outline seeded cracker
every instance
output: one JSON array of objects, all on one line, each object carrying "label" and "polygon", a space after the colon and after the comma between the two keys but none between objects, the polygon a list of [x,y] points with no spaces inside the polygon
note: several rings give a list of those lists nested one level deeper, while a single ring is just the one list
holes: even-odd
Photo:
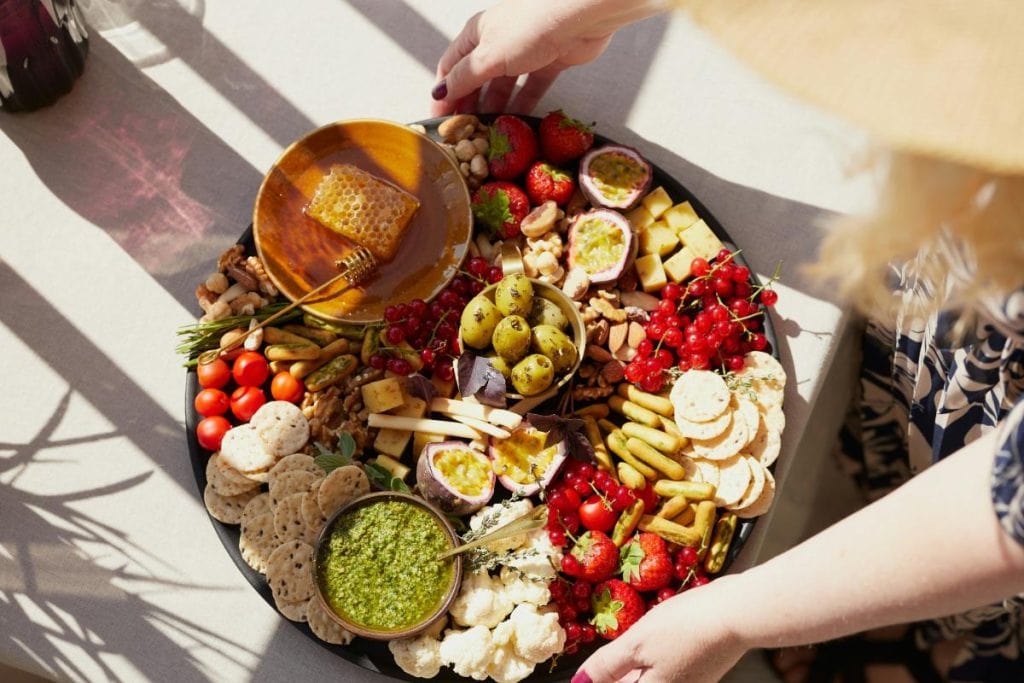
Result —
[{"label": "seeded cracker", "polygon": [[241,523],[243,526],[262,514],[272,512],[269,501],[269,494],[265,492],[261,492],[250,500],[243,511],[241,518]]},{"label": "seeded cracker", "polygon": [[734,511],[738,517],[746,519],[760,516],[766,513],[770,508],[774,499],[776,487],[774,476],[768,469],[764,470],[765,476],[765,485],[759,498],[748,507],[743,509],[738,509]]},{"label": "seeded cracker", "polygon": [[277,462],[270,471],[268,481],[269,485],[273,487],[275,478],[287,472],[296,471],[305,471],[323,476],[324,472],[315,462],[313,457],[302,453],[295,453],[290,455],[286,455]]},{"label": "seeded cracker", "polygon": [[317,637],[326,642],[339,645],[347,645],[353,640],[354,635],[343,628],[332,619],[318,600],[314,598],[309,604],[308,611],[308,620],[310,629]]},{"label": "seeded cracker", "polygon": [[299,622],[306,622],[308,619],[308,611],[310,606],[316,599],[312,598],[296,602],[275,602],[277,608],[283,616],[292,621]]},{"label": "seeded cracker", "polygon": [[327,521],[320,509],[318,503],[318,496],[320,484],[322,480],[316,483],[304,494],[301,509],[303,518],[307,526],[315,537],[321,530],[323,526]]},{"label": "seeded cracker", "polygon": [[730,392],[722,377],[713,372],[691,370],[684,373],[675,383],[670,393],[670,400],[675,408],[676,415],[684,420],[695,422],[708,422],[718,417],[729,408]]},{"label": "seeded cracker", "polygon": [[309,438],[310,430],[308,420],[296,405],[283,401],[271,401],[258,409],[249,422],[263,443],[266,450],[277,458],[296,453],[304,447]]},{"label": "seeded cracker", "polygon": [[292,495],[308,491],[312,485],[324,478],[322,470],[319,474],[299,470],[284,473],[275,478],[274,483],[269,489],[271,507],[276,508],[281,501]]},{"label": "seeded cracker", "polygon": [[257,488],[258,484],[246,478],[239,473],[222,462],[220,453],[215,453],[208,459],[206,470],[206,476],[208,484],[217,493],[223,496],[231,496],[240,494]]},{"label": "seeded cracker", "polygon": [[734,396],[734,400],[736,408],[734,415],[734,419],[738,418],[743,420],[747,424],[748,433],[752,439],[757,432],[760,421],[760,414],[756,403],[742,396]]},{"label": "seeded cracker", "polygon": [[712,439],[724,433],[728,428],[733,418],[733,414],[731,410],[727,410],[718,417],[706,422],[694,422],[683,418],[677,413],[675,420],[677,426],[680,433],[684,436],[691,439]]},{"label": "seeded cracker", "polygon": [[758,431],[754,438],[749,445],[749,451],[751,455],[757,458],[764,467],[768,467],[772,465],[779,456],[781,448],[781,436],[778,431],[769,428],[766,423],[763,414],[759,420],[759,426]]},{"label": "seeded cracker", "polygon": [[250,519],[243,518],[239,543],[239,550],[244,561],[253,569],[261,573],[266,573],[268,560],[273,551],[280,545],[280,541],[276,536],[274,528],[274,515],[269,511],[255,516]]},{"label": "seeded cracker", "polygon": [[753,435],[749,433],[745,422],[739,419],[734,419],[727,430],[720,436],[710,440],[693,439],[691,442],[695,456],[713,460],[722,460],[730,458],[740,452],[748,443]]},{"label": "seeded cracker", "polygon": [[693,461],[696,467],[698,475],[697,481],[701,481],[712,485],[718,487],[720,479],[719,468],[716,462],[696,457]]},{"label": "seeded cracker", "polygon": [[296,602],[309,599],[313,595],[314,589],[312,576],[313,552],[312,546],[302,541],[293,540],[282,543],[270,556],[267,565],[267,579],[276,601],[281,602]]},{"label": "seeded cracker", "polygon": [[744,495],[750,483],[751,473],[744,456],[737,455],[732,458],[715,463],[719,466],[719,482],[714,501],[720,507],[727,507],[740,501]]},{"label": "seeded cracker", "polygon": [[281,500],[274,510],[274,526],[277,537],[283,541],[292,540],[299,540],[311,543],[313,539],[309,537],[308,529],[302,514],[302,503],[305,493],[297,493]]},{"label": "seeded cracker", "polygon": [[324,516],[328,518],[349,501],[369,492],[370,488],[369,481],[361,468],[354,465],[347,465],[334,470],[321,482],[318,494],[318,505]]},{"label": "seeded cracker", "polygon": [[756,458],[749,456],[741,455],[750,469],[751,479],[746,491],[741,499],[730,508],[733,510],[749,507],[759,497],[765,485],[765,469]]},{"label": "seeded cracker", "polygon": [[249,424],[232,427],[224,435],[221,446],[221,456],[227,464],[242,473],[266,472],[276,461],[277,457],[268,452],[255,430]]},{"label": "seeded cracker", "polygon": [[242,513],[246,505],[258,493],[255,489],[232,496],[223,496],[219,494],[208,484],[204,491],[204,502],[208,511],[215,519],[228,524],[237,524],[241,522]]}]

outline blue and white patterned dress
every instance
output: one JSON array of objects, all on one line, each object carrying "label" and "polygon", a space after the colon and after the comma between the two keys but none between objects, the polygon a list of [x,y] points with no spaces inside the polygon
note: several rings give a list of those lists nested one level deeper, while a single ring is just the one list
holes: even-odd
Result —
[{"label": "blue and white patterned dress", "polygon": [[[869,323],[864,338],[860,401],[841,437],[841,454],[870,498],[878,498],[916,473],[995,428],[1001,430],[992,479],[992,500],[995,515],[1010,536],[1024,545],[1024,289],[979,312],[972,335],[956,346],[949,341],[954,317],[940,313],[924,323],[898,320],[894,330]],[[949,676],[953,682],[1024,682],[1024,594],[998,604],[959,615],[916,625],[916,641],[923,647],[941,640],[964,638],[965,645]],[[914,296],[904,277],[901,289]]]}]

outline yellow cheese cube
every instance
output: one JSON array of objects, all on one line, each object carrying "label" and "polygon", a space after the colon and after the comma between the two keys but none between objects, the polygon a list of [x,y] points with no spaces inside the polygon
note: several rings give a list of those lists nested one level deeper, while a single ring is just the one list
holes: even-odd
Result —
[{"label": "yellow cheese cube", "polygon": [[424,447],[430,443],[438,443],[446,441],[449,438],[444,435],[425,432],[415,432],[413,439],[413,445],[412,452],[414,461],[418,459]]},{"label": "yellow cheese cube", "polygon": [[394,477],[403,480],[409,475],[411,469],[390,456],[382,454],[369,461],[379,466],[387,471]]},{"label": "yellow cheese cube", "polygon": [[[412,431],[381,428],[374,442],[374,450],[398,458],[400,458],[413,435]],[[426,415],[427,405],[425,401],[416,397],[406,397],[404,404],[391,410],[391,414],[406,417],[422,418]]]},{"label": "yellow cheese cube", "polygon": [[638,232],[655,222],[655,218],[647,210],[642,204],[627,212],[625,216],[630,223],[634,231]]},{"label": "yellow cheese cube", "polygon": [[651,292],[660,291],[667,283],[666,275],[662,263],[660,256],[657,254],[651,254],[639,257],[635,261],[636,270],[645,292]]},{"label": "yellow cheese cube", "polygon": [[694,252],[688,247],[684,246],[664,262],[663,266],[666,273],[669,278],[676,283],[680,283],[689,277],[691,264],[695,256]]},{"label": "yellow cheese cube", "polygon": [[675,232],[664,221],[657,221],[643,230],[640,236],[640,249],[643,254],[657,254],[663,257],[671,253],[678,244],[678,238]]},{"label": "yellow cheese cube", "polygon": [[689,201],[686,201],[669,208],[661,218],[672,228],[678,232],[692,225],[699,219],[695,211]]},{"label": "yellow cheese cube", "polygon": [[710,260],[723,248],[723,244],[714,234],[703,220],[698,221],[682,231],[679,236],[683,244],[691,249],[695,255]]},{"label": "yellow cheese cube", "polygon": [[390,377],[363,385],[361,391],[364,404],[371,413],[381,413],[402,406],[405,402],[401,385],[398,379]]},{"label": "yellow cheese cube", "polygon": [[673,203],[667,192],[663,187],[659,186],[645,196],[642,200],[642,204],[654,219],[660,218],[664,212],[671,207]]}]

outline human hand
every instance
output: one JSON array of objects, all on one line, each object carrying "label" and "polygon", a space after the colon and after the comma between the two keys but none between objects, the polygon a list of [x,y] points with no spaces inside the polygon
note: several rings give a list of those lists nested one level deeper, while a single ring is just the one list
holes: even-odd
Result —
[{"label": "human hand", "polygon": [[[439,116],[464,111],[529,113],[561,72],[569,67],[594,61],[605,49],[617,28],[660,11],[665,5],[664,0],[633,2],[622,0],[564,0],[554,3],[549,0],[504,0],[489,9],[473,16],[441,57],[437,70],[437,84],[433,90],[432,115]],[[518,77],[524,74],[528,77],[513,97]]]},{"label": "human hand", "polygon": [[721,598],[728,582],[720,579],[709,584],[690,590],[656,606],[618,638],[601,648],[586,660],[572,679],[572,683],[610,683],[623,680],[630,681],[639,679],[643,683],[658,683],[685,680],[689,683],[716,683],[731,669],[747,649],[729,626],[721,610]]}]

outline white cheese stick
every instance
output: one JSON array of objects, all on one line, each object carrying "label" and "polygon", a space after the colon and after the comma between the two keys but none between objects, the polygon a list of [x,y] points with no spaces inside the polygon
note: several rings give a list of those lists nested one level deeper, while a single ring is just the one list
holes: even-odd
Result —
[{"label": "white cheese stick", "polygon": [[480,432],[462,423],[429,419],[397,416],[379,413],[371,413],[368,418],[368,427],[383,428],[440,434],[470,439],[482,438]]},{"label": "white cheese stick", "polygon": [[479,431],[500,439],[506,439],[510,437],[510,433],[506,430],[495,426],[485,421],[464,415],[456,414],[451,414],[450,417],[471,427]]},{"label": "white cheese stick", "polygon": [[518,427],[522,420],[522,416],[510,411],[483,405],[479,403],[443,398],[434,398],[431,403],[431,411],[454,415],[460,415],[484,421],[510,429]]}]

